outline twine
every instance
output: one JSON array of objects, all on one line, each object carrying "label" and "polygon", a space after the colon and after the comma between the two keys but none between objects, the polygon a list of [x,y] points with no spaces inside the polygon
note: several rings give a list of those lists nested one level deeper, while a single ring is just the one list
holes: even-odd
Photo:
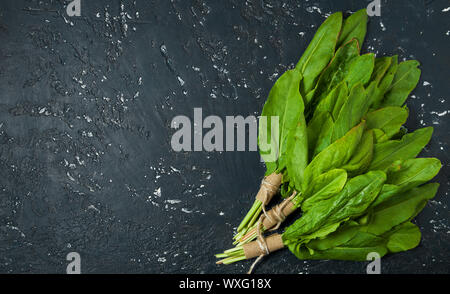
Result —
[{"label": "twine", "polygon": [[[270,219],[271,219],[270,216],[267,215],[267,212],[265,207],[268,199],[268,192],[276,193],[279,191],[279,187],[278,187],[275,185],[274,185],[268,181],[266,181],[266,177],[262,180],[261,185],[261,187],[265,190],[263,203],[262,204],[262,210],[264,215]],[[269,190],[267,186],[269,186],[270,189]]]},{"label": "twine", "polygon": [[[274,215],[276,219],[277,223],[275,227],[269,230],[269,231],[273,231],[278,229],[282,223],[286,219],[286,215],[283,213],[283,209],[293,200],[297,193],[295,190],[292,195],[285,200],[280,204],[274,207],[273,212]],[[273,221],[273,220],[269,215],[269,220]],[[268,217],[267,213],[266,215],[265,213],[266,217]]]},{"label": "twine", "polygon": [[246,274],[251,274],[253,270],[257,263],[259,263],[262,258],[266,255],[270,254],[269,247],[268,249],[267,243],[263,235],[262,234],[261,225],[262,227],[262,222],[264,215],[261,215],[257,223],[257,230],[258,236],[256,240],[257,243],[263,253],[254,261],[249,270]]},{"label": "twine", "polygon": [[[256,265],[260,262],[265,255],[271,254],[266,241],[262,233],[262,224],[264,217],[268,217],[272,222],[274,220],[269,216],[265,210],[264,205],[263,206],[263,210],[264,214],[260,216],[260,217],[257,223],[257,233],[258,235],[256,241],[262,252],[262,254],[254,261],[249,270],[246,274],[251,274]],[[294,193],[288,198],[279,205],[274,208],[274,214],[277,219],[277,226],[269,231],[277,230],[281,224],[286,218],[286,217],[282,211],[289,202],[294,198],[297,193],[295,190]]]},{"label": "twine", "polygon": [[269,191],[273,193],[277,193],[279,189],[280,188],[270,182],[265,179],[267,178],[265,178],[261,181],[261,185],[260,186],[265,189],[265,197],[263,205],[265,205],[267,200],[267,196]]},{"label": "twine", "polygon": [[272,223],[276,223],[275,227],[269,230],[269,231],[273,231],[278,229],[283,221],[286,219],[286,215],[283,212],[283,210],[296,195],[297,193],[295,190],[292,195],[286,199],[280,204],[276,206],[272,209],[275,219],[272,218],[266,211],[264,207],[263,208],[263,213],[265,217],[269,219]]}]

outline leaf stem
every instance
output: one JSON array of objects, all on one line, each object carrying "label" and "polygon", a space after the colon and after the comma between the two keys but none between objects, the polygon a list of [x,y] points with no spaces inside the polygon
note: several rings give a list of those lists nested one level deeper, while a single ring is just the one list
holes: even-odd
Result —
[{"label": "leaf stem", "polygon": [[261,201],[256,199],[251,208],[246,215],[239,226],[237,230],[239,232],[241,232],[244,228],[248,227],[249,222],[253,220],[254,219],[254,215],[257,214],[259,215],[260,210],[261,212],[261,207],[262,203]]}]

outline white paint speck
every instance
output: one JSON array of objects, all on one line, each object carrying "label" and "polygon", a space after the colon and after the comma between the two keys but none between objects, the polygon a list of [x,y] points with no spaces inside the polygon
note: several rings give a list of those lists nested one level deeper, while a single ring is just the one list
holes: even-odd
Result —
[{"label": "white paint speck", "polygon": [[448,114],[449,111],[448,110],[444,111],[439,113],[439,112],[432,111],[431,114],[435,114],[439,116],[443,116]]},{"label": "white paint speck", "polygon": [[93,210],[97,212],[100,212],[99,208],[98,210],[94,205],[90,205],[89,204],[88,209]]},{"label": "white paint speck", "polygon": [[18,227],[14,226],[8,224],[7,226],[6,224],[6,227],[12,230],[18,231],[23,239],[25,236],[25,235]]},{"label": "white paint speck", "polygon": [[181,87],[182,86],[186,83],[185,82],[180,76],[177,76],[178,81]]},{"label": "white paint speck", "polygon": [[76,180],[71,176],[69,172],[66,173],[66,174],[70,180],[75,182]]},{"label": "white paint speck", "polygon": [[93,121],[92,120],[89,116],[85,115],[84,116],[85,120],[89,123]]},{"label": "white paint speck", "polygon": [[307,12],[312,13],[315,11],[316,11],[320,14],[322,14],[322,12],[320,8],[316,6],[310,6],[312,7],[307,7],[306,10]]}]

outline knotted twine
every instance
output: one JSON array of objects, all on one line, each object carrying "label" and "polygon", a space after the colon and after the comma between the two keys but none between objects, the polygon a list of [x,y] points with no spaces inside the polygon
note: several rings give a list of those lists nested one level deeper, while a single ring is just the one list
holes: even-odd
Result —
[{"label": "knotted twine", "polygon": [[260,189],[257,195],[256,194],[256,199],[262,202],[263,206],[263,207],[268,204],[274,195],[278,193],[280,185],[281,185],[282,176],[283,175],[274,173],[264,178],[261,182]]},{"label": "knotted twine", "polygon": [[[261,224],[264,224],[265,219],[269,220],[269,225],[270,223],[272,225],[265,226],[263,226],[267,229],[271,228],[269,231],[273,231],[278,229],[279,228],[281,224],[292,211],[292,209],[289,210],[287,214],[284,210],[284,209],[293,204],[290,202],[293,200],[297,193],[298,192],[294,191],[291,196],[284,200],[281,204],[277,205],[272,209],[268,212],[265,209],[265,207],[263,207],[263,216],[262,214],[263,219],[261,220]],[[272,228],[270,227],[274,226],[272,224],[276,224],[276,226]],[[258,225],[258,230],[261,231],[261,229]]]},{"label": "knotted twine", "polygon": [[251,274],[253,270],[256,265],[264,256],[269,254],[274,251],[278,250],[284,247],[284,243],[283,242],[280,234],[274,234],[266,238],[259,236],[255,242],[248,243],[243,246],[245,255],[247,259],[252,258],[258,256],[256,260],[253,263],[248,272],[248,274]]},{"label": "knotted twine", "polygon": [[269,219],[271,223],[278,223],[275,227],[270,229],[269,231],[273,231],[278,229],[283,221],[287,218],[283,210],[291,201],[297,194],[295,190],[294,193],[290,197],[286,199],[280,204],[274,207],[272,211],[275,221],[266,211],[263,204],[263,213],[260,217],[257,223],[257,235],[256,244],[259,246],[261,253],[253,263],[250,268],[247,274],[251,274],[254,268],[261,260],[265,255],[269,255],[271,251],[275,251],[284,247],[280,235],[273,235],[269,237],[272,242],[270,242],[272,246],[269,246],[267,241],[264,237],[262,228],[263,226],[263,222],[265,218]]}]

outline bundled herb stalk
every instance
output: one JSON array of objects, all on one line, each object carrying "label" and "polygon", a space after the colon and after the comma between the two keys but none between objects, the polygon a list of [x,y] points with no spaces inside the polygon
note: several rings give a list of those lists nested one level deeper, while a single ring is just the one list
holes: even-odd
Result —
[{"label": "bundled herb stalk", "polygon": [[[238,233],[234,239],[239,239],[255,225],[261,212],[276,193],[282,184],[288,182],[287,172],[288,166],[287,158],[292,145],[297,144],[291,138],[299,138],[305,134],[298,132],[296,126],[300,124],[306,124],[304,111],[309,101],[302,105],[298,102],[306,96],[311,101],[316,91],[319,79],[335,54],[335,49],[353,40],[352,48],[359,53],[359,45],[363,42],[366,32],[367,16],[365,10],[361,10],[350,16],[343,25],[342,12],[332,14],[319,28],[314,37],[294,69],[287,72],[279,78],[270,92],[262,113],[262,117],[270,118],[265,122],[260,121],[259,144],[261,156],[266,161],[266,173],[253,205],[237,229]],[[270,117],[279,117],[279,131],[274,133]],[[306,166],[308,159],[306,154],[297,154],[297,163]],[[266,145],[268,141],[272,143],[271,147]],[[261,134],[267,135],[263,140]],[[272,157],[275,152],[276,160]]]},{"label": "bundled herb stalk", "polygon": [[[275,176],[285,200],[260,216],[260,212],[268,202],[269,197],[260,198],[260,205],[250,211],[236,238],[238,246],[215,256],[223,259],[217,262],[227,264],[256,257],[260,259],[271,252],[286,247],[300,259],[328,259],[365,260],[368,252],[376,252],[381,255],[408,250],[417,246],[420,240],[420,231],[411,221],[437,192],[438,184],[427,184],[439,171],[442,163],[436,158],[415,158],[431,139],[432,128],[424,128],[408,134],[402,126],[406,121],[409,114],[404,102],[418,83],[420,76],[417,61],[405,61],[399,64],[396,56],[376,58],[373,54],[359,55],[359,45],[365,37],[367,15],[362,10],[346,19],[342,26],[342,14],[332,14],[321,27],[296,68],[287,72],[276,82],[263,109],[263,116],[279,116],[281,122],[279,134],[273,139],[280,144],[278,160],[266,163],[268,179]],[[265,231],[278,228],[287,216],[298,209],[302,211],[300,217],[281,234],[274,234],[266,238],[262,235]],[[326,61],[324,68],[315,67],[315,76],[312,80],[304,59]],[[271,124],[260,124],[260,133],[270,134]],[[321,43],[316,41],[327,39],[327,34],[334,35],[334,43]],[[272,189],[268,194],[272,197],[276,191]],[[333,52],[330,59],[325,52]]]}]

